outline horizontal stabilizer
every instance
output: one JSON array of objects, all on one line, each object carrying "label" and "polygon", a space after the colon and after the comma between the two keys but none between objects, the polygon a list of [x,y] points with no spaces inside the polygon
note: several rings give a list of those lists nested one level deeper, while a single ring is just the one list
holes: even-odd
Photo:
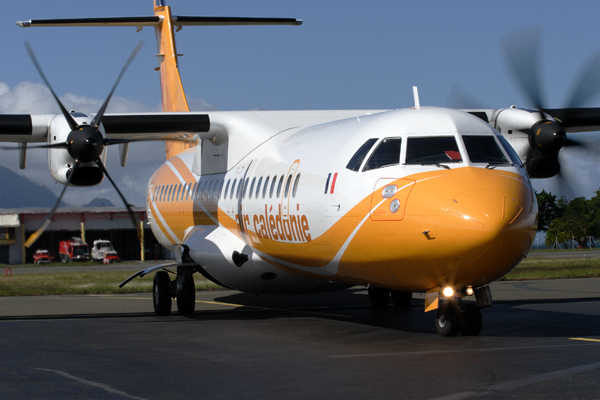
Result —
[{"label": "horizontal stabilizer", "polygon": [[86,18],[56,19],[40,19],[25,21],[17,21],[16,24],[21,27],[50,27],[73,26],[156,26],[161,22],[161,18],[157,16],[142,16],[140,17],[130,17]]},{"label": "horizontal stabilizer", "polygon": [[[16,24],[21,27],[57,27],[80,26],[158,26],[164,18],[160,16],[140,16],[138,17],[110,17],[88,18],[52,19],[40,19],[25,21],[17,21]],[[288,25],[297,26],[303,23],[302,19],[288,18],[265,18],[243,17],[216,17],[194,16],[173,16],[173,25],[178,26],[245,26],[252,25]]]}]

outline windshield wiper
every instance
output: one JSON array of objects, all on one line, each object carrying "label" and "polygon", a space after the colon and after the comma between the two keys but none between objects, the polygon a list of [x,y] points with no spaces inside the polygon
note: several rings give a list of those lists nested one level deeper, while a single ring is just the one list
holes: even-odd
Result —
[{"label": "windshield wiper", "polygon": [[444,164],[439,163],[435,163],[431,162],[433,163],[424,163],[420,164],[423,166],[428,165],[434,165],[440,168],[444,168],[449,170],[450,168],[449,166]]},{"label": "windshield wiper", "polygon": [[488,166],[487,164],[486,169],[494,169],[496,166],[501,165],[507,165],[511,166],[515,165],[513,163],[505,162],[496,162],[494,163],[488,163]]}]

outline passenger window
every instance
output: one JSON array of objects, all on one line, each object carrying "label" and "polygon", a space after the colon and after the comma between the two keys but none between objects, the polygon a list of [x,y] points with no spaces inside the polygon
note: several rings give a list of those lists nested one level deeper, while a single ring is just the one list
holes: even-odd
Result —
[{"label": "passenger window", "polygon": [[372,138],[366,141],[357,151],[350,160],[347,165],[346,168],[353,171],[358,172],[366,156],[378,139]]},{"label": "passenger window", "polygon": [[206,190],[205,191],[204,199],[210,199],[211,197],[211,193],[213,188],[214,182],[215,181],[210,181],[210,183],[208,185],[208,189]]},{"label": "passenger window", "polygon": [[279,198],[281,194],[281,190],[283,185],[284,176],[282,175],[277,186],[277,197]]},{"label": "passenger window", "polygon": [[219,191],[218,189],[217,199],[220,199],[222,194],[223,187],[225,183],[225,182],[223,179],[221,182],[220,180]]},{"label": "passenger window", "polygon": [[230,199],[233,199],[234,194],[236,185],[237,179],[234,179],[231,189]]},{"label": "passenger window", "polygon": [[288,197],[291,184],[292,179],[292,175],[289,175],[286,181],[284,193],[284,197],[286,198]]},{"label": "passenger window", "polygon": [[266,197],[266,193],[267,191],[270,178],[268,175],[267,178],[265,180],[262,196],[262,198],[264,198]]},{"label": "passenger window", "polygon": [[299,185],[300,178],[300,174],[298,174],[295,179],[293,188],[292,193],[292,197],[296,197],[297,190]]},{"label": "passenger window", "polygon": [[276,184],[277,178],[278,177],[274,176],[272,181],[269,194],[269,198],[272,198],[274,193],[274,189]]},{"label": "passenger window", "polygon": [[172,197],[170,196],[172,196],[173,188],[173,184],[170,184],[168,190],[167,197],[167,201],[172,201]]},{"label": "passenger window", "polygon": [[369,158],[369,159],[362,171],[367,171],[389,166],[398,165],[400,158],[401,138],[384,138],[379,144]]},{"label": "passenger window", "polygon": [[459,163],[463,161],[454,136],[439,136],[437,137],[409,137],[407,141],[406,164],[413,165],[446,163]]},{"label": "passenger window", "polygon": [[259,179],[256,189],[255,196],[255,198],[259,199],[260,190],[263,178],[262,179],[262,175]]},{"label": "passenger window", "polygon": [[493,136],[463,135],[463,141],[465,145],[469,159],[473,163],[509,163],[508,159],[504,155]]},{"label": "passenger window", "polygon": [[239,199],[242,191],[242,189],[245,185],[244,186],[244,182],[241,178],[240,181],[239,181],[236,193],[236,199]]},{"label": "passenger window", "polygon": [[227,198],[229,186],[231,182],[230,178],[227,182],[226,187],[225,185],[225,190],[223,198],[225,199]]},{"label": "passenger window", "polygon": [[243,190],[242,197],[245,198],[248,190],[249,180],[249,178],[246,178],[244,184]]},{"label": "passenger window", "polygon": [[251,184],[249,192],[249,198],[252,198],[253,193],[256,180],[256,178],[254,177]]}]

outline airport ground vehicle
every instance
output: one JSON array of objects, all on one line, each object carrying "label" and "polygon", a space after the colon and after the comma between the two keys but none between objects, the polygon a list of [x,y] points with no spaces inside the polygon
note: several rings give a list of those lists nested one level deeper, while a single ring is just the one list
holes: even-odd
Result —
[{"label": "airport ground vehicle", "polygon": [[73,260],[87,261],[90,258],[89,253],[89,247],[87,243],[83,242],[81,238],[74,237],[68,240],[61,241],[59,247],[59,251],[60,257],[62,262],[70,262]]},{"label": "airport ground vehicle", "polygon": [[118,254],[114,249],[111,242],[112,241],[100,239],[93,242],[91,257],[93,261],[101,262],[107,264],[120,261]]},{"label": "airport ground vehicle", "polygon": [[33,256],[34,263],[38,265],[42,263],[48,263],[54,261],[54,255],[50,254],[48,250],[42,249],[38,249]]}]

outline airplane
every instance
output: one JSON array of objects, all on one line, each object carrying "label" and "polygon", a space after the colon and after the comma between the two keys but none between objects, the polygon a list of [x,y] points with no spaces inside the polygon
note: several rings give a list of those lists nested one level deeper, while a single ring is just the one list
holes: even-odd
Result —
[{"label": "airplane", "polygon": [[[507,52],[533,108],[467,109],[463,110],[421,106],[416,87],[413,107],[394,110],[239,111],[189,112],[180,76],[174,35],[181,27],[215,25],[302,25],[302,20],[290,18],[251,18],[174,16],[164,0],[153,0],[154,16],[18,21],[20,27],[109,26],[153,27],[156,31],[163,113],[104,114],[114,89],[139,48],[130,57],[100,111],[94,115],[66,111],[53,91],[31,49],[30,56],[62,110],[58,115],[0,115],[0,141],[19,143],[21,168],[25,166],[27,144],[39,142],[47,149],[52,178],[67,186],[96,186],[108,173],[104,167],[107,145],[119,144],[124,167],[129,143],[141,140],[165,140],[167,161],[151,176],[147,186],[147,216],[155,238],[175,255],[175,262],[153,266],[131,275],[120,286],[154,271],[153,304],[156,315],[169,315],[175,298],[179,314],[189,315],[195,311],[194,272],[229,289],[259,294],[298,294],[337,290],[357,285],[366,285],[372,307],[385,308],[392,301],[395,307],[410,308],[413,293],[425,293],[425,312],[437,310],[435,326],[441,336],[478,335],[483,325],[481,310],[493,304],[489,284],[505,275],[527,256],[537,231],[537,201],[530,179],[551,177],[560,173],[558,154],[563,147],[578,144],[566,136],[571,132],[600,130],[600,109],[579,107],[590,93],[577,89],[567,108],[546,109],[537,86],[525,78],[534,64],[532,47],[508,47]],[[47,226],[46,222],[27,242],[31,244]],[[584,78],[578,87],[590,87]]]}]

